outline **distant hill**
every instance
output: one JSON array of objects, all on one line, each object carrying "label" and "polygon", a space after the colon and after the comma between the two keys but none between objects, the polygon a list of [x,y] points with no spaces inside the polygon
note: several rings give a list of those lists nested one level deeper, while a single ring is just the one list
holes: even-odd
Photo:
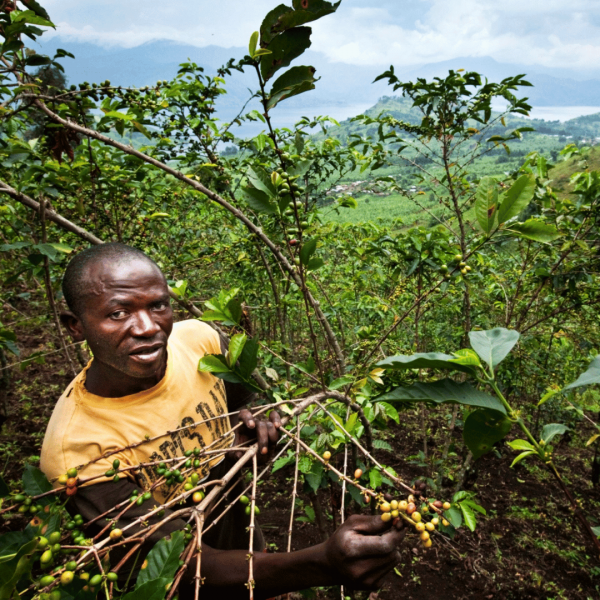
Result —
[{"label": "distant hill", "polygon": [[[32,47],[39,52],[52,53],[60,46],[76,55],[76,60],[66,58],[62,61],[70,83],[90,82],[108,79],[115,84],[140,86],[152,84],[160,79],[169,79],[175,75],[179,64],[189,58],[207,70],[210,75],[230,58],[241,58],[246,52],[245,48],[225,48],[217,46],[196,47],[165,40],[152,41],[133,48],[104,48],[91,44],[72,41],[57,36]],[[396,73],[405,80],[445,75],[449,69],[463,68],[480,72],[495,82],[507,76],[524,73],[535,87],[523,89],[522,94],[529,97],[533,106],[600,106],[600,78],[581,81],[567,77],[562,69],[552,69],[500,63],[491,58],[464,57],[442,62],[423,65],[417,68],[397,68]],[[391,90],[384,81],[372,83],[375,77],[386,69],[382,67],[368,67],[329,62],[322,53],[309,50],[294,64],[312,64],[321,78],[313,92],[286,101],[285,106],[289,108],[309,108],[315,106],[345,106],[359,104],[374,104],[379,97],[390,94]],[[235,110],[248,98],[248,88],[255,89],[257,84],[251,72],[242,74],[236,72],[228,83],[228,93],[222,104],[223,110]]]}]

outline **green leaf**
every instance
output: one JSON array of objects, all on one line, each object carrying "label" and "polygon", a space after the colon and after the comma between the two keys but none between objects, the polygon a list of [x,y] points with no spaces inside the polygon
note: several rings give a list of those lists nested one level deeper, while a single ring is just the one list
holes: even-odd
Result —
[{"label": "green leaf", "polygon": [[513,461],[510,466],[511,468],[520,462],[525,458],[532,455],[537,455],[537,451],[524,451],[516,457]]},{"label": "green leaf", "polygon": [[381,440],[375,439],[377,440],[373,440],[373,448],[378,449],[384,450],[392,452],[393,450],[392,446],[388,443],[383,440]]},{"label": "green leaf", "polygon": [[593,359],[588,368],[584,373],[580,375],[576,381],[566,386],[562,391],[564,391],[575,388],[600,383],[600,354]]},{"label": "green leaf", "polygon": [[306,174],[315,161],[312,160],[302,160],[297,162],[294,166],[288,169],[288,173],[292,176],[296,177],[300,177]]},{"label": "green leaf", "polygon": [[503,439],[508,433],[512,426],[512,422],[503,414],[495,410],[483,409],[479,409],[469,414],[465,422],[463,433],[463,440],[476,459],[490,451],[491,451],[493,444]]},{"label": "green leaf", "polygon": [[146,558],[148,563],[145,569],[140,570],[136,583],[136,590],[144,584],[150,581],[162,578],[170,580],[174,577],[179,565],[179,557],[184,548],[184,534],[180,531],[176,531],[171,534],[170,539],[166,538],[157,542],[148,554]]},{"label": "green leaf", "polygon": [[460,404],[489,409],[505,414],[506,410],[498,398],[476,389],[468,382],[459,383],[448,378],[433,382],[419,382],[407,387],[399,387],[376,398],[374,402],[392,402],[399,401],[404,402],[429,401],[437,404],[448,403]]},{"label": "green leaf", "polygon": [[470,531],[475,531],[476,525],[476,520],[474,512],[468,504],[461,502],[459,504],[465,524]]},{"label": "green leaf", "polygon": [[49,20],[38,14],[32,10],[21,11],[15,10],[10,13],[11,22],[15,23],[22,22],[31,24],[36,25],[45,26],[55,28],[54,24]]},{"label": "green leaf", "polygon": [[312,472],[305,474],[305,479],[314,492],[318,490],[321,484],[322,478],[322,474],[316,474]]},{"label": "green leaf", "polygon": [[507,444],[514,450],[536,451],[535,448],[529,441],[521,439],[511,441]]},{"label": "green leaf", "polygon": [[411,355],[399,355],[391,356],[377,363],[377,367],[388,369],[414,369],[429,368],[460,371],[467,373],[471,375],[475,375],[475,371],[471,365],[464,365],[456,361],[455,357],[441,353],[432,352],[430,353],[418,353]]},{"label": "green leaf", "polygon": [[476,217],[480,226],[485,233],[488,235],[493,228],[495,220],[498,202],[498,185],[496,180],[491,177],[483,177],[476,191],[475,211]]},{"label": "green leaf", "polygon": [[352,435],[354,435],[354,429],[357,421],[358,415],[358,413],[352,413],[347,421],[344,426],[345,430]]},{"label": "green leaf", "polygon": [[35,558],[35,551],[38,544],[38,539],[36,538],[23,545],[16,550],[14,557],[6,562],[0,562],[0,600],[9,600],[14,597],[13,592],[17,583],[26,573],[30,572]]},{"label": "green leaf", "polygon": [[351,377],[345,376],[335,380],[328,386],[330,390],[336,390],[346,386],[354,381],[355,380]]},{"label": "green leaf", "polygon": [[557,435],[561,435],[565,433],[569,428],[563,424],[552,423],[544,426],[541,435],[541,439],[547,444]]},{"label": "green leaf", "polygon": [[137,587],[132,591],[121,597],[121,600],[163,600],[167,592],[167,586],[172,582],[171,578],[159,578],[157,579],[152,579]]},{"label": "green leaf", "polygon": [[73,252],[73,248],[65,244],[59,243],[50,243],[50,247],[51,246],[56,250],[65,254],[69,254]]},{"label": "green leaf", "polygon": [[133,120],[131,121],[134,127],[148,139],[151,139],[152,137],[150,133],[146,128],[146,127],[137,121]]},{"label": "green leaf", "polygon": [[240,355],[247,340],[246,334],[242,333],[238,333],[233,336],[230,340],[228,348],[228,353],[227,360],[230,367],[233,367],[236,363]]},{"label": "green leaf", "polygon": [[479,367],[481,364],[479,357],[476,352],[471,349],[462,349],[452,354],[456,357],[451,360],[451,361],[459,364]]},{"label": "green leaf", "polygon": [[254,187],[263,192],[270,198],[274,198],[277,194],[270,177],[264,169],[257,167],[255,168],[248,168],[247,175],[248,179]]},{"label": "green leaf", "polygon": [[254,54],[253,58],[255,58],[268,55],[273,53],[271,51],[265,48],[260,48],[262,49],[258,49]]},{"label": "green leaf", "polygon": [[368,473],[369,477],[370,487],[374,490],[382,485],[382,476],[379,470],[375,468],[371,468]]},{"label": "green leaf", "polygon": [[307,269],[311,271],[313,271],[317,270],[323,266],[324,262],[322,258],[318,257],[315,257],[310,259],[307,265]]},{"label": "green leaf", "polygon": [[204,356],[199,360],[198,371],[202,372],[217,373],[226,373],[231,371],[226,359],[223,355],[209,355]]},{"label": "green leaf", "polygon": [[317,238],[313,238],[305,242],[302,247],[300,251],[300,259],[303,265],[308,265],[311,255],[316,251],[317,243]]},{"label": "green leaf", "polygon": [[294,454],[291,453],[286,456],[281,457],[274,462],[272,469],[272,473],[273,473],[290,464],[294,461]]},{"label": "green leaf", "polygon": [[546,223],[538,219],[532,218],[522,223],[516,223],[509,225],[511,226],[504,231],[516,233],[519,237],[543,243],[549,243],[559,238],[562,234],[559,233],[554,225]]},{"label": "green leaf", "polygon": [[260,67],[261,73],[265,82],[269,80],[274,74],[278,70],[289,65],[291,61],[301,55],[311,44],[310,38],[311,30],[309,27],[298,27],[284,32],[277,36],[267,45],[272,54],[261,59]]},{"label": "green leaf", "polygon": [[257,367],[259,345],[257,338],[250,338],[245,343],[240,355],[238,369],[243,378],[247,380],[249,379],[252,373]]},{"label": "green leaf", "polygon": [[311,66],[295,66],[287,71],[275,81],[269,94],[267,108],[270,109],[275,107],[280,101],[300,94],[315,88],[315,68]]},{"label": "green leaf", "polygon": [[281,32],[318,19],[335,11],[341,2],[333,3],[322,0],[294,0],[293,4],[294,9],[282,4],[278,6],[267,14],[261,25],[261,45],[266,46]]},{"label": "green leaf", "polygon": [[466,505],[467,506],[468,506],[473,510],[478,512],[484,515],[487,515],[487,511],[480,505],[470,499],[466,499],[461,501],[461,503]]},{"label": "green leaf", "polygon": [[41,470],[27,463],[22,477],[23,489],[25,494],[33,496],[42,494],[50,491],[54,488]]},{"label": "green leaf", "polygon": [[249,41],[249,55],[254,59],[255,55],[258,43],[259,36],[259,32],[255,30],[252,34]]},{"label": "green leaf", "polygon": [[531,174],[525,174],[518,178],[514,183],[501,197],[501,203],[498,212],[498,221],[501,225],[524,210],[532,200],[535,190],[536,185],[535,176]]},{"label": "green leaf", "polygon": [[461,527],[463,522],[462,513],[460,509],[453,506],[444,513],[447,520],[457,529]]},{"label": "green leaf", "polygon": [[469,337],[471,345],[478,355],[483,360],[493,369],[507,356],[519,339],[520,335],[517,331],[503,328],[495,328],[495,329],[484,331],[473,331],[469,332]]},{"label": "green leaf", "polygon": [[384,409],[386,416],[394,421],[399,425],[399,416],[398,412],[393,405],[386,402],[379,402],[378,400],[378,404]]}]

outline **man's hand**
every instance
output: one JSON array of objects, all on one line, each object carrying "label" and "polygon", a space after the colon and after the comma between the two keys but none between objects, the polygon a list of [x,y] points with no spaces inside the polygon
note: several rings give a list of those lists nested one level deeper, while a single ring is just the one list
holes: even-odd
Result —
[{"label": "man's hand", "polygon": [[[235,432],[235,440],[234,444],[237,446],[249,441],[258,443],[258,458],[260,463],[267,462],[272,456],[276,445],[280,436],[281,419],[277,411],[273,410],[266,421],[256,417],[247,409],[244,409],[239,412],[238,419],[240,425]],[[243,455],[243,451],[237,451],[232,454],[237,460]]]},{"label": "man's hand", "polygon": [[398,563],[400,556],[398,548],[405,534],[402,519],[397,520],[395,526],[383,522],[379,516],[352,515],[325,543],[325,549],[327,560],[333,570],[339,574],[338,583],[343,583],[355,589],[377,589],[383,579],[392,568]]}]

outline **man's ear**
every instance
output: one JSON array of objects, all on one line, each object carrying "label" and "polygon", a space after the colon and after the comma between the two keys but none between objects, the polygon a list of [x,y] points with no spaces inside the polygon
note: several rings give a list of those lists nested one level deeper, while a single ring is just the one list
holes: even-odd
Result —
[{"label": "man's ear", "polygon": [[74,342],[80,342],[86,340],[81,319],[71,311],[65,311],[60,314],[60,319],[62,324],[67,330]]}]

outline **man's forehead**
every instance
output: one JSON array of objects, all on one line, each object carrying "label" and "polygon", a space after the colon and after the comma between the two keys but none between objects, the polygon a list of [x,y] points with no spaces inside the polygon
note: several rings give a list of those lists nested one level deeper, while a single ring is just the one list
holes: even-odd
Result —
[{"label": "man's forehead", "polygon": [[85,297],[102,297],[108,295],[113,296],[121,292],[126,293],[134,290],[141,293],[153,290],[166,290],[167,286],[164,276],[158,267],[150,261],[142,258],[135,258],[131,259],[115,261],[102,260],[89,266],[85,274],[85,285],[83,291]]}]

